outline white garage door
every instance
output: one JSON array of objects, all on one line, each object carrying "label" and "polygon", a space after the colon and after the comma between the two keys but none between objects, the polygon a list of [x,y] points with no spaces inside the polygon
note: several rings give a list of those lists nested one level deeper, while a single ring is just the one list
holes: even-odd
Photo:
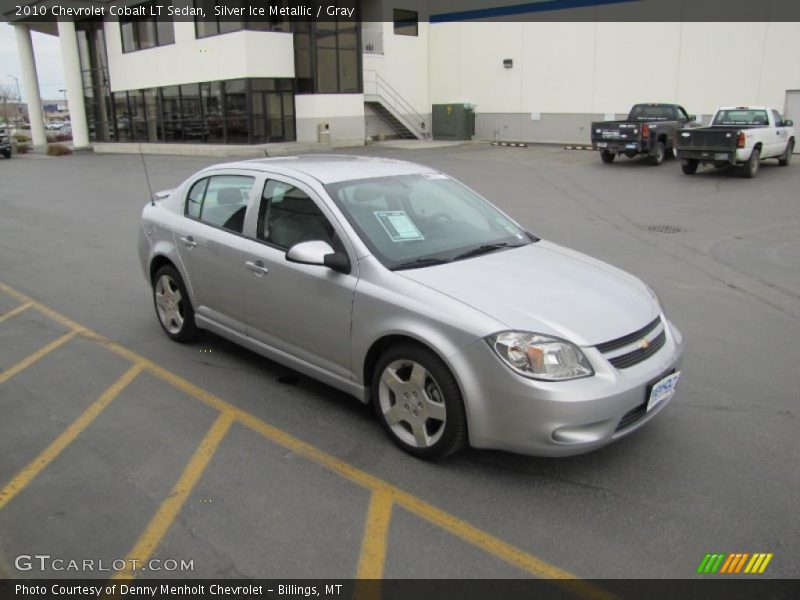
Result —
[{"label": "white garage door", "polygon": [[[800,90],[794,90],[792,91],[787,91],[785,107],[785,119],[790,119],[794,121],[796,130],[800,127]],[[800,154],[800,144],[796,144],[794,150],[794,154]]]}]

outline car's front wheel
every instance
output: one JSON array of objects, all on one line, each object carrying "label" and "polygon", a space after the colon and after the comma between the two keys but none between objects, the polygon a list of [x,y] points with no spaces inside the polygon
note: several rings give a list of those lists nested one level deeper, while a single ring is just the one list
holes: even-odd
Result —
[{"label": "car's front wheel", "polygon": [[444,457],[461,449],[467,442],[467,422],[461,393],[455,378],[447,367],[435,354],[423,347],[411,344],[401,344],[391,348],[382,355],[375,368],[372,385],[372,396],[377,414],[392,440],[403,450],[419,458],[432,459]]},{"label": "car's front wheel", "polygon": [[158,270],[153,281],[153,296],[156,313],[160,324],[167,335],[176,342],[184,343],[193,341],[199,337],[200,331],[195,324],[194,311],[184,284],[178,271],[172,265],[165,265]]}]

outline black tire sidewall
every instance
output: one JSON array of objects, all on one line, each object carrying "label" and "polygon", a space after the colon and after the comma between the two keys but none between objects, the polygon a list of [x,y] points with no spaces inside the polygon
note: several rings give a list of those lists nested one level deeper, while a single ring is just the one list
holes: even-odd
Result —
[{"label": "black tire sidewall", "polygon": [[[186,287],[180,274],[174,266],[170,265],[163,265],[156,273],[153,279],[151,289],[156,317],[159,324],[168,337],[174,341],[182,343],[190,342],[196,340],[199,336],[199,330],[195,324],[194,311]],[[166,329],[159,316],[156,302],[155,289],[157,281],[165,274],[174,281],[180,292],[184,311],[184,321],[181,330],[177,333],[172,333]]]},{"label": "black tire sidewall", "polygon": [[649,158],[651,164],[655,166],[662,164],[666,156],[666,150],[664,145],[662,142],[658,142],[655,147],[653,153]]},{"label": "black tire sidewall", "polygon": [[[461,391],[455,378],[445,363],[434,353],[420,344],[402,343],[385,350],[377,362],[372,376],[371,393],[373,407],[380,422],[393,442],[404,451],[416,457],[430,460],[443,458],[456,452],[468,444],[467,421]],[[417,448],[406,443],[396,436],[384,417],[380,404],[379,393],[381,375],[386,367],[394,361],[404,359],[413,361],[422,365],[434,378],[444,398],[446,414],[445,428],[441,438],[432,446],[427,448]]]},{"label": "black tire sidewall", "polygon": [[681,167],[684,173],[684,174],[691,175],[695,174],[697,170],[699,165],[698,161],[691,159],[687,159],[686,161],[681,163]]}]

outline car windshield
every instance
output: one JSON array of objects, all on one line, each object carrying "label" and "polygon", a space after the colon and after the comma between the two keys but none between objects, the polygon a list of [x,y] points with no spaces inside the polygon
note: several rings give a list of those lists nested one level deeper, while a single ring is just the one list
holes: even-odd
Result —
[{"label": "car windshield", "polygon": [[325,186],[331,197],[376,257],[387,267],[396,270],[427,266],[528,244],[536,240],[485,200],[461,184],[443,174],[431,173],[345,181]]},{"label": "car windshield", "polygon": [[765,110],[742,109],[733,109],[731,110],[719,110],[714,119],[713,125],[768,125],[768,118]]}]

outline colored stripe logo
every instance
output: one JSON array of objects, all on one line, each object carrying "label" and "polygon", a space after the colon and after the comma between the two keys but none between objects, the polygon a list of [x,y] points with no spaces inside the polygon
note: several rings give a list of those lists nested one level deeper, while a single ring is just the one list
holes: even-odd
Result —
[{"label": "colored stripe logo", "polygon": [[762,574],[766,569],[773,556],[773,553],[707,553],[699,565],[696,572],[699,574]]}]

